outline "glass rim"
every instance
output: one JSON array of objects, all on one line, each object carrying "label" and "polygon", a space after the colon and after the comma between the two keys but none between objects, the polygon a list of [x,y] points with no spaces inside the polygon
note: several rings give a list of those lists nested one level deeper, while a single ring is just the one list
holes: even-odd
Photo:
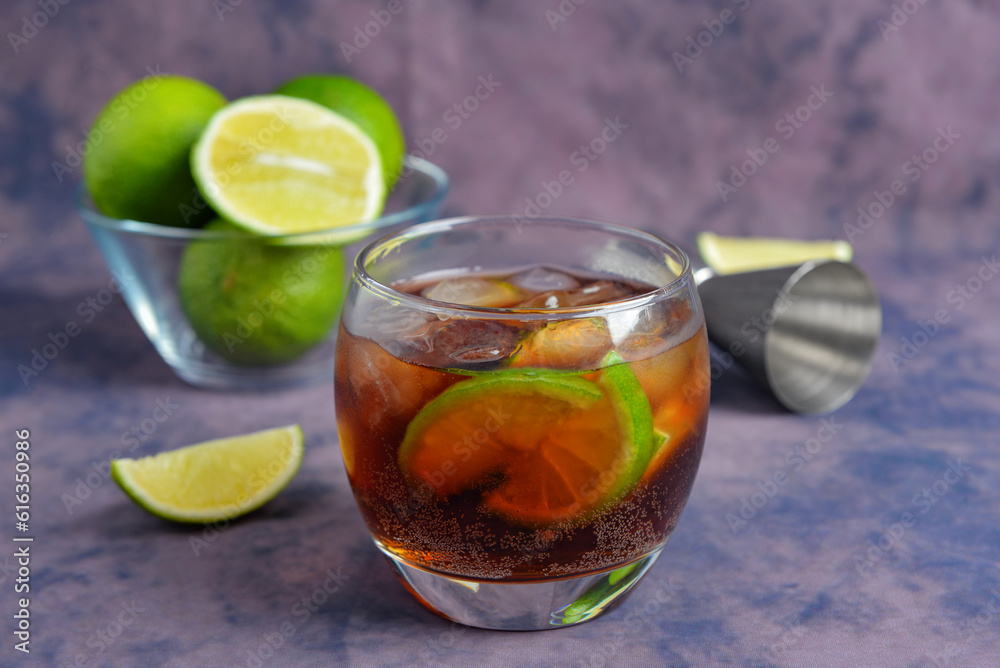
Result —
[{"label": "glass rim", "polygon": [[[397,225],[436,208],[446,196],[450,183],[446,172],[434,163],[413,155],[406,155],[404,161],[404,168],[409,167],[413,172],[429,177],[435,186],[428,196],[419,202],[399,211],[362,223],[297,233],[274,235],[253,234],[239,230],[206,230],[199,228],[184,228],[126,219],[113,218],[98,211],[82,180],[78,187],[75,199],[76,209],[85,222],[113,232],[184,241],[238,239],[254,238],[274,242],[285,242],[303,244],[311,241],[324,242],[342,239],[348,242],[361,239],[377,229]],[[412,178],[413,174],[402,178]]]},{"label": "glass rim", "polygon": [[384,235],[368,243],[356,256],[352,276],[361,285],[375,294],[425,312],[455,316],[525,321],[540,320],[563,320],[598,316],[603,314],[639,308],[672,296],[693,282],[691,262],[687,254],[675,244],[643,231],[615,224],[586,219],[557,216],[544,216],[528,219],[528,226],[538,223],[558,223],[583,226],[614,236],[632,239],[673,253],[680,262],[680,270],[677,276],[665,284],[648,291],[622,299],[590,305],[569,307],[520,309],[512,307],[502,308],[464,305],[434,300],[400,291],[375,279],[365,267],[375,254],[389,252],[402,241],[448,231],[456,227],[481,223],[494,224],[507,222],[515,224],[515,215],[479,215],[455,217],[426,222]]}]

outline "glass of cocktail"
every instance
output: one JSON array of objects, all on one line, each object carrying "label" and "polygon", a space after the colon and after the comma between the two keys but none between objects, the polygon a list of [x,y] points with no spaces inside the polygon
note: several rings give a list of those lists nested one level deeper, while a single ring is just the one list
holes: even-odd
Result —
[{"label": "glass of cocktail", "polygon": [[708,409],[709,363],[704,318],[686,255],[677,247],[640,231],[601,223],[555,218],[470,217],[421,224],[371,243],[358,255],[342,316],[335,363],[335,393],[340,442],[352,490],[370,532],[403,583],[428,608],[449,619],[476,627],[512,630],[556,628],[589,620],[619,604],[659,556],[687,501],[701,457]]}]

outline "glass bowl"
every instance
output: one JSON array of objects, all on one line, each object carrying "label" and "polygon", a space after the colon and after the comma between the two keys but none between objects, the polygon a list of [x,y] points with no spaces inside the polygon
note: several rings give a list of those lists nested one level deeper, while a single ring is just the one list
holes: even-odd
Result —
[{"label": "glass bowl", "polygon": [[[339,272],[341,284],[326,291],[335,298],[343,294],[349,274],[351,256],[346,249],[377,231],[412,225],[434,219],[448,190],[448,176],[437,166],[416,156],[407,156],[402,177],[389,195],[383,216],[365,223],[332,230],[281,236],[259,236],[236,232],[178,228],[136,221],[110,218],[97,211],[84,188],[80,187],[77,206],[104,258],[116,285],[136,320],[163,359],[181,379],[195,386],[215,390],[260,390],[307,385],[318,382],[333,382],[335,326],[300,356],[287,361],[261,360],[238,354],[249,350],[252,338],[264,332],[275,312],[268,296],[273,294],[277,303],[291,303],[285,299],[322,264],[325,278]],[[283,255],[290,269],[267,278],[274,286],[257,285],[252,309],[247,310],[246,299],[235,316],[232,328],[220,333],[220,338],[207,346],[194,330],[182,304],[178,285],[182,261],[192,244],[200,244],[203,251],[241,257],[275,253]],[[238,352],[235,356],[219,348],[222,340],[227,350]],[[219,243],[218,251],[210,247]]]}]

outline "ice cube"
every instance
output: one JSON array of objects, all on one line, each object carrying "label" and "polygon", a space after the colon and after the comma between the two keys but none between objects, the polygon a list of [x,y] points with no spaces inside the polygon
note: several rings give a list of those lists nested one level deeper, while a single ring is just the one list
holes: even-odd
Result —
[{"label": "ice cube", "polygon": [[519,304],[519,308],[530,308],[534,309],[553,308],[557,308],[563,305],[562,303],[569,293],[565,291],[548,291],[537,294],[525,301]]},{"label": "ice cube", "polygon": [[429,340],[432,349],[423,361],[433,366],[443,367],[472,366],[478,369],[491,368],[507,358],[518,345],[520,338],[520,331],[513,327],[496,321],[453,319],[439,323]]},{"label": "ice cube", "polygon": [[502,308],[516,305],[525,298],[525,293],[510,283],[501,280],[470,276],[465,276],[443,280],[423,290],[421,296],[432,300],[469,306],[475,306],[495,308]]},{"label": "ice cube", "polygon": [[645,333],[635,333],[630,335],[617,346],[617,351],[625,361],[630,362],[652,358],[670,348],[672,342],[657,335]]},{"label": "ice cube", "polygon": [[373,338],[379,339],[390,337],[406,339],[423,337],[426,333],[430,324],[434,320],[433,315],[396,304],[388,303],[373,309],[365,316],[364,327],[362,331]]},{"label": "ice cube", "polygon": [[338,346],[337,359],[338,378],[346,379],[346,389],[357,407],[363,407],[364,420],[371,430],[389,428],[400,421],[404,424],[414,417],[419,410],[426,396],[435,394],[442,390],[448,379],[428,369],[408,364],[388,352],[374,341],[354,337],[342,331],[341,335],[351,343]]},{"label": "ice cube", "polygon": [[694,321],[690,302],[686,300],[669,300],[647,306],[638,316],[619,345],[618,352],[628,361],[646,359],[663,352],[691,335],[698,323]]},{"label": "ice cube", "polygon": [[386,349],[405,358],[427,352],[430,348],[428,341],[432,325],[438,321],[434,315],[396,304],[386,303],[378,305],[366,314],[356,332],[360,335],[376,341]]},{"label": "ice cube", "polygon": [[534,367],[585,370],[595,368],[610,349],[612,344],[607,325],[603,318],[587,318],[578,320],[569,320],[550,324],[534,333],[521,343],[512,356],[511,365],[517,367]]},{"label": "ice cube", "polygon": [[580,287],[580,283],[575,278],[562,272],[544,267],[537,267],[510,278],[510,283],[531,293],[564,290],[574,290]]},{"label": "ice cube", "polygon": [[604,279],[573,290],[554,290],[540,293],[520,304],[520,308],[557,308],[592,305],[623,299],[632,293],[629,289],[619,284]]}]

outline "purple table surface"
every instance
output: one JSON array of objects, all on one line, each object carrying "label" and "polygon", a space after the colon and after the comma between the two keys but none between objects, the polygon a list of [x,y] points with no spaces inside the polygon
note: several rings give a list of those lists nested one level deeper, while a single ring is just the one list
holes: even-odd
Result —
[{"label": "purple table surface", "polygon": [[[3,4],[0,92],[0,298],[2,318],[0,501],[0,664],[7,666],[687,666],[996,666],[1000,661],[1000,392],[998,247],[1000,243],[1000,11],[995,3],[868,0],[668,2],[338,2],[37,3],[21,0]],[[529,634],[488,632],[451,625],[420,608],[395,580],[371,543],[350,494],[339,451],[330,385],[268,394],[217,394],[185,386],[160,360],[119,298],[90,315],[86,305],[110,279],[72,204],[79,173],[76,149],[102,102],[148,68],[203,78],[232,98],[267,91],[293,75],[310,71],[347,71],[375,84],[401,111],[412,151],[425,153],[454,177],[446,213],[559,213],[632,224],[691,245],[697,231],[849,240],[883,297],[884,331],[870,380],[851,403],[826,418],[788,415],[745,374],[718,355],[705,456],[687,509],[661,560],[628,603],[599,621],[566,630]],[[147,427],[135,455],[296,421],[308,434],[304,467],[288,488],[264,509],[216,532],[170,526],[136,508],[103,472],[132,429]],[[14,430],[31,430],[30,655],[15,651]],[[35,378],[16,370],[72,320],[82,329]],[[564,170],[573,182],[553,193]]]}]

